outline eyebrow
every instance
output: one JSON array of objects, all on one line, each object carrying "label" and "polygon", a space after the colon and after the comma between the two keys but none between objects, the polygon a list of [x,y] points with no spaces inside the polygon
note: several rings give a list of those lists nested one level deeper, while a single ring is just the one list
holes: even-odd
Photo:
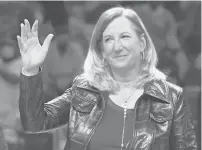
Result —
[{"label": "eyebrow", "polygon": [[[131,36],[132,33],[125,31],[119,34],[130,34]],[[106,34],[108,35],[103,35],[103,37],[112,36],[111,34]]]},{"label": "eyebrow", "polygon": [[112,37],[112,35],[104,35],[103,38]]},{"label": "eyebrow", "polygon": [[120,34],[128,34],[132,35],[132,33],[128,32],[123,32]]}]

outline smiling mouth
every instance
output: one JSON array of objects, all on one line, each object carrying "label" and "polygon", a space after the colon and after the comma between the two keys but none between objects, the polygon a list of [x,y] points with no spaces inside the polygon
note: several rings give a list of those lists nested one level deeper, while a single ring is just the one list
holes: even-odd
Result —
[{"label": "smiling mouth", "polygon": [[128,55],[121,55],[113,57],[114,59],[118,59],[126,57]]}]

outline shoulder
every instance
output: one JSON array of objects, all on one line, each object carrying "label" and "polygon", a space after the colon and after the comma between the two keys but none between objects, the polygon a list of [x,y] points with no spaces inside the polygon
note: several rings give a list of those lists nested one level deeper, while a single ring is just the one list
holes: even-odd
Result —
[{"label": "shoulder", "polygon": [[73,84],[73,87],[84,85],[88,84],[88,82],[84,75],[85,74],[81,74],[77,75],[74,79],[73,82],[72,86]]},{"label": "shoulder", "polygon": [[74,80],[71,88],[72,93],[72,97],[71,104],[78,110],[76,111],[89,112],[92,107],[96,104],[97,104],[101,97],[100,96],[100,91],[95,88],[89,84],[88,80],[87,79],[84,74],[79,74],[81,75],[76,76]]},{"label": "shoulder", "polygon": [[157,85],[163,89],[168,92],[174,92],[178,94],[181,93],[183,88],[180,86],[170,82],[166,80],[161,80],[163,79],[159,80],[154,80],[153,79],[152,84],[157,86]]},{"label": "shoulder", "polygon": [[172,91],[178,93],[176,94],[181,94],[183,90],[184,89],[180,86],[170,82],[166,81],[165,82],[165,83],[167,86],[170,92]]},{"label": "shoulder", "polygon": [[[161,109],[156,109],[159,108],[163,108],[164,115],[168,117],[165,118],[171,118],[171,117],[176,110],[178,110],[182,108],[181,105],[186,103],[182,97],[182,87],[181,87],[166,80],[153,80],[146,86],[146,90],[145,93],[152,97],[153,102],[152,105],[153,106],[151,110],[152,111],[154,116],[158,116],[157,114],[162,114],[158,112],[163,110]],[[158,98],[158,102],[157,100]],[[162,115],[158,115],[160,116]]]},{"label": "shoulder", "polygon": [[95,93],[99,93],[102,91],[100,91],[96,88],[90,84],[86,76],[84,75],[86,74],[80,74],[74,78],[72,86],[72,89],[81,89],[87,92]]},{"label": "shoulder", "polygon": [[168,89],[169,93],[168,91],[169,97],[171,97],[172,101],[174,105],[175,106],[177,105],[175,104],[180,102],[181,104],[184,99],[182,98],[183,94],[183,88],[175,84],[171,83],[167,81],[164,83],[167,85]]},{"label": "shoulder", "polygon": [[167,102],[169,102],[173,101],[173,102],[179,99],[179,98],[182,94],[183,89],[181,89],[183,88],[177,85],[167,81],[168,80],[153,80],[151,81],[145,85],[145,93],[146,93],[152,96]]}]

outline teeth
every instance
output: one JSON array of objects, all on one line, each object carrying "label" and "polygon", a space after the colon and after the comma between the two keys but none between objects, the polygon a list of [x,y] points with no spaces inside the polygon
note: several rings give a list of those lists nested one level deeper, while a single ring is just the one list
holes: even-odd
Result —
[{"label": "teeth", "polygon": [[118,57],[124,57],[124,55],[122,56],[115,56]]}]

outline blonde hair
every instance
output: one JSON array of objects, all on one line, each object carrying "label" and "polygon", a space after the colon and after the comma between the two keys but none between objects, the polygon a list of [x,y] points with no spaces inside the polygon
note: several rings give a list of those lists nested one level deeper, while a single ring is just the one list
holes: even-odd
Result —
[{"label": "blonde hair", "polygon": [[91,85],[102,91],[116,91],[118,87],[119,88],[118,84],[114,79],[112,76],[108,67],[106,67],[102,54],[101,46],[102,36],[103,33],[105,29],[111,21],[118,17],[123,16],[130,20],[134,25],[135,29],[139,36],[143,35],[146,41],[146,46],[144,52],[144,59],[142,63],[143,66],[141,74],[138,79],[138,81],[135,86],[137,87],[141,87],[145,85],[145,83],[146,83],[154,79],[166,79],[166,76],[156,68],[157,62],[157,54],[155,48],[151,39],[145,27],[140,18],[135,11],[129,8],[125,8],[121,6],[117,6],[119,7],[114,7],[103,12],[95,26],[94,30],[91,37],[90,44],[88,52],[86,59],[84,63],[84,72],[85,78],[89,81],[90,85]]}]

